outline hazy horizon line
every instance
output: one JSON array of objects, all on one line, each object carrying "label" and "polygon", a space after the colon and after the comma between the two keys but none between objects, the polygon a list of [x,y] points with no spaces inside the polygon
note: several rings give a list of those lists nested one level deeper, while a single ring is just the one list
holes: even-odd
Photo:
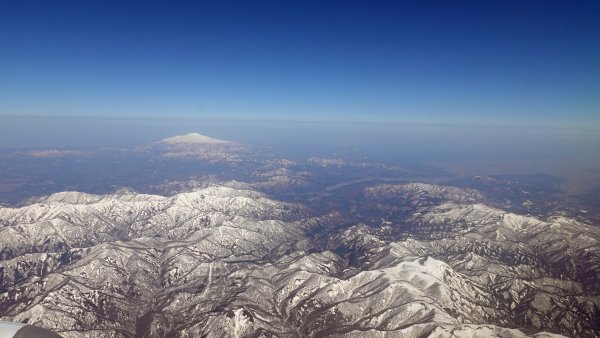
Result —
[{"label": "hazy horizon line", "polygon": [[268,118],[248,118],[222,117],[162,116],[109,116],[89,115],[85,116],[79,115],[59,115],[29,114],[25,115],[19,114],[0,114],[0,119],[4,118],[11,119],[61,119],[84,120],[123,121],[171,121],[175,122],[182,121],[230,122],[245,123],[267,123],[296,124],[357,125],[369,125],[374,126],[381,125],[435,127],[466,127],[479,128],[514,129],[558,130],[573,131],[579,130],[584,131],[600,131],[600,125],[592,124],[580,125],[568,124],[564,125],[556,124],[536,124],[532,122],[501,123],[489,122],[475,122],[471,123],[463,121],[452,122],[450,121],[421,121],[407,120],[403,121],[395,120],[386,120],[376,119],[372,120],[360,119],[306,119],[292,118],[288,119]]}]

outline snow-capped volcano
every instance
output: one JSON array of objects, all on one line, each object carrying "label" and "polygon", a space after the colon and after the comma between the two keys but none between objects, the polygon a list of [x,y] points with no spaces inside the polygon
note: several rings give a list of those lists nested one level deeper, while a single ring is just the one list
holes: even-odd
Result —
[{"label": "snow-capped volcano", "polygon": [[160,141],[160,143],[170,145],[187,145],[210,144],[231,144],[232,142],[230,141],[218,139],[199,134],[200,133],[190,133],[185,135],[175,136],[166,138]]},{"label": "snow-capped volcano", "polygon": [[207,161],[213,163],[231,163],[240,161],[240,154],[247,150],[244,145],[231,141],[214,138],[196,133],[191,133],[183,135],[169,137],[150,145],[150,149],[156,149],[161,152],[163,157],[170,158],[181,158],[201,160]]}]

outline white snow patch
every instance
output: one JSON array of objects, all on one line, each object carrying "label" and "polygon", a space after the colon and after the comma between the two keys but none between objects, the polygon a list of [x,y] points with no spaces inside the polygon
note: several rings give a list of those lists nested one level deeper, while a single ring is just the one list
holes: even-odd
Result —
[{"label": "white snow patch", "polygon": [[175,136],[163,139],[161,142],[162,143],[173,145],[196,144],[227,144],[232,142],[229,141],[213,138],[203,135],[196,133],[191,133],[185,135]]}]

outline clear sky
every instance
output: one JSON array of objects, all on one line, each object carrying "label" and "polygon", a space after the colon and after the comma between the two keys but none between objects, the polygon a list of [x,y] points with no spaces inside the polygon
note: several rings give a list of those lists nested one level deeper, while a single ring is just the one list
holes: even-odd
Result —
[{"label": "clear sky", "polygon": [[0,5],[0,116],[33,116],[190,118],[417,122],[528,125],[600,126],[600,0],[442,1],[275,1],[116,2],[104,1],[3,1]]}]

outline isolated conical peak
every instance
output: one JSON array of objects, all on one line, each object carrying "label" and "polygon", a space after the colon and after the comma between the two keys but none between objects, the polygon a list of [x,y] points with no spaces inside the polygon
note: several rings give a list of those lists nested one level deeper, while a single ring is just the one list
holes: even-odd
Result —
[{"label": "isolated conical peak", "polygon": [[175,136],[163,139],[161,143],[176,145],[179,144],[224,144],[231,143],[230,141],[218,139],[196,133],[190,133],[185,135]]}]

